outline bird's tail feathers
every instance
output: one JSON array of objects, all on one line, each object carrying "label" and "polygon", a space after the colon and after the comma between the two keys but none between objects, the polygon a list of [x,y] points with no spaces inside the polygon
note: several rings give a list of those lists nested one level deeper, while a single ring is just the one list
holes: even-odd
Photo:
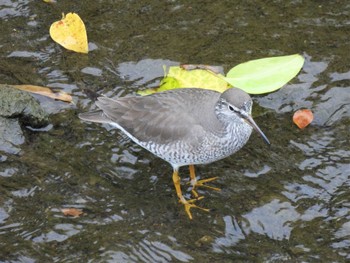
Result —
[{"label": "bird's tail feathers", "polygon": [[79,114],[78,117],[83,120],[86,121],[94,122],[99,123],[109,123],[112,121],[108,118],[107,118],[103,112],[104,111],[99,110],[99,111],[90,112],[82,113]]}]

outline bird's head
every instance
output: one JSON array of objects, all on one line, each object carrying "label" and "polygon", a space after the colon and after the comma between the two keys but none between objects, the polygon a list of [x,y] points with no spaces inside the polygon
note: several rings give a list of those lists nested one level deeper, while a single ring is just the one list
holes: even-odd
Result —
[{"label": "bird's head", "polygon": [[242,124],[246,123],[250,125],[253,129],[257,131],[267,144],[271,144],[268,139],[255,122],[251,116],[252,108],[253,103],[251,97],[247,93],[240,89],[236,88],[230,88],[221,94],[220,98],[216,106],[216,113],[219,119],[227,123],[231,123]]}]

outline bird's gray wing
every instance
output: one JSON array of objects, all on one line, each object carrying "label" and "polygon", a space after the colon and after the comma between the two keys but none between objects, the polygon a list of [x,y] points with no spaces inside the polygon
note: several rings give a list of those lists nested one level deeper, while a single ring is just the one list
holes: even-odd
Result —
[{"label": "bird's gray wing", "polygon": [[203,127],[203,121],[207,121],[208,115],[204,112],[207,110],[195,109],[196,100],[202,100],[204,95],[204,104],[213,111],[215,97],[207,96],[206,93],[195,92],[197,94],[189,99],[187,93],[182,91],[173,93],[169,96],[169,92],[159,93],[153,95],[141,97],[126,97],[115,100],[105,97],[99,97],[95,104],[103,111],[93,113],[89,115],[89,113],[78,116],[85,120],[96,122],[107,123],[113,122],[140,141],[151,141],[163,144],[180,140],[184,142],[190,140],[194,143],[199,142],[205,131]]},{"label": "bird's gray wing", "polygon": [[198,123],[191,115],[181,109],[181,103],[175,103],[176,98],[165,98],[161,100],[153,96],[146,97],[141,97],[123,98],[116,100],[109,99],[103,97],[98,99],[97,106],[102,110],[104,115],[112,121],[116,123],[140,141],[151,141],[163,144],[173,141],[180,140],[185,140],[191,134],[191,130],[198,129]]}]

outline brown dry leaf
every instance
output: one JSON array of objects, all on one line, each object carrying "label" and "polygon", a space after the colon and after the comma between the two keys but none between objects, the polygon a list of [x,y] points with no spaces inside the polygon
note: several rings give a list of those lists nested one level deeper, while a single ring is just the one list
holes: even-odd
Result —
[{"label": "brown dry leaf", "polygon": [[313,120],[313,114],[311,110],[307,109],[302,109],[297,111],[296,111],[293,116],[293,122],[301,129],[302,129],[309,125]]},{"label": "brown dry leaf", "polygon": [[31,85],[9,85],[11,86],[18,89],[29,92],[42,95],[50,98],[59,100],[67,102],[72,102],[72,96],[62,91],[56,92],[54,92],[50,89],[46,87]]},{"label": "brown dry leaf", "polygon": [[83,214],[83,211],[81,209],[73,208],[63,208],[62,210],[61,208],[61,212],[65,215],[63,216],[70,216],[76,218]]}]

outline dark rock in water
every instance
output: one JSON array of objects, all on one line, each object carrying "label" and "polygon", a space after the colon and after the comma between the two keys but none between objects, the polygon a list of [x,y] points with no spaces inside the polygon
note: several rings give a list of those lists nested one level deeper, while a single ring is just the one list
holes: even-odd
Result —
[{"label": "dark rock in water", "polygon": [[45,112],[35,98],[28,93],[11,87],[7,85],[0,85],[0,151],[12,154],[17,154],[20,150],[19,146],[24,142],[24,136],[20,124],[36,128],[45,127],[48,123],[48,113]]},{"label": "dark rock in water", "polygon": [[48,125],[48,114],[43,110],[38,102],[28,93],[11,87],[7,85],[0,85],[0,116],[10,118],[18,118],[22,124],[30,126],[34,128],[39,128]]}]

